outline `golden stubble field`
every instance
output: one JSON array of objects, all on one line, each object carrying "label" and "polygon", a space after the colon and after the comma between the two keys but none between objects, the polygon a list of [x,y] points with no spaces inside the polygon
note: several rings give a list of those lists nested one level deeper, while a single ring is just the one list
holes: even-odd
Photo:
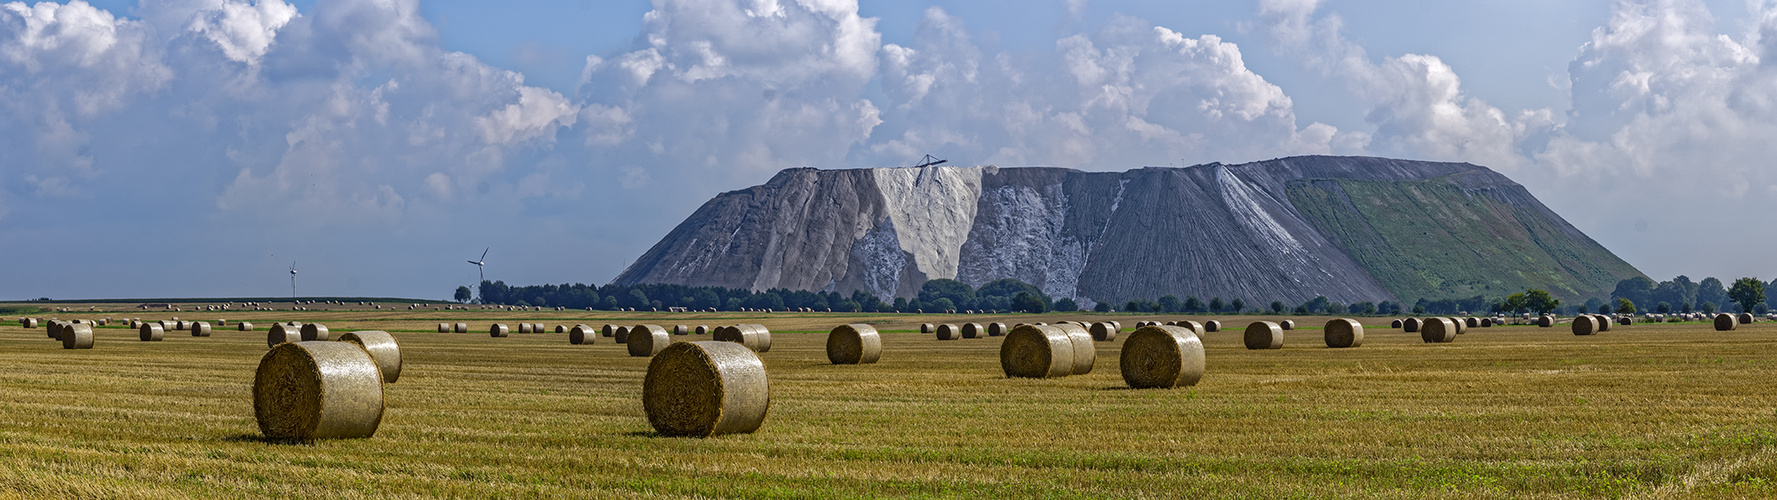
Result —
[{"label": "golden stubble field", "polygon": [[[1426,344],[1371,317],[1362,348],[1325,349],[1319,328],[1327,317],[1300,317],[1281,351],[1244,350],[1238,328],[1260,317],[1220,317],[1231,331],[1205,334],[1209,370],[1196,388],[1168,390],[1127,390],[1116,369],[1120,342],[1098,343],[1098,367],[1088,375],[1046,380],[1006,379],[998,366],[998,338],[939,341],[916,330],[920,322],[998,319],[1007,323],[1105,318],[1099,315],[981,316],[334,310],[295,312],[81,312],[34,317],[253,320],[254,333],[218,327],[209,339],[171,331],[163,342],[139,342],[133,329],[101,327],[93,350],[63,350],[40,329],[0,324],[0,494],[15,497],[725,497],[770,498],[841,497],[1300,497],[1768,497],[1777,494],[1777,401],[1770,390],[1777,325],[1762,322],[1724,333],[1698,323],[1622,326],[1593,337],[1573,337],[1565,326],[1474,328],[1451,344]],[[772,407],[759,433],[703,439],[659,438],[647,423],[639,397],[648,359],[628,357],[621,344],[568,345],[565,333],[486,335],[489,324],[522,320],[549,325],[762,323],[773,329],[773,348],[762,355],[771,376]],[[400,382],[385,386],[387,409],[375,438],[280,445],[259,439],[249,389],[273,320],[321,322],[337,333],[363,329],[391,330],[401,343],[405,364]],[[847,321],[873,323],[884,332],[884,355],[876,365],[832,366],[824,358],[825,331]],[[434,334],[438,322],[468,322],[471,334]],[[1117,315],[1127,328],[1137,320],[1176,317]]]}]

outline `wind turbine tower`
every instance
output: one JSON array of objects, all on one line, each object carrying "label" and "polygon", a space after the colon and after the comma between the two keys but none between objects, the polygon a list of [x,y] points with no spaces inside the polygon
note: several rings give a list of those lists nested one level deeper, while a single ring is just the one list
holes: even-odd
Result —
[{"label": "wind turbine tower", "polygon": [[[486,247],[483,254],[479,259],[467,261],[470,263],[477,266],[478,270],[478,275],[481,279],[481,281],[485,281],[485,275],[484,271],[485,261],[485,257],[491,248],[492,247]],[[477,295],[479,289],[480,281],[478,281],[477,286],[473,288],[477,291]]]},{"label": "wind turbine tower", "polygon": [[296,280],[297,271],[295,267],[296,263],[297,262],[293,261],[290,267],[289,272],[291,280],[292,298],[294,303],[296,300]]}]

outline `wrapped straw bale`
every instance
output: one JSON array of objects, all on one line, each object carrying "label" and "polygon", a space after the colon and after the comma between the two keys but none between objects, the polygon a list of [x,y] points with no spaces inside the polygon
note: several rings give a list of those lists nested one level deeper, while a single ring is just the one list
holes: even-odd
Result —
[{"label": "wrapped straw bale", "polygon": [[1606,315],[1599,314],[1594,316],[1598,322],[1598,332],[1608,332],[1610,329],[1612,321],[1610,317]]},{"label": "wrapped straw bale", "polygon": [[94,337],[91,325],[79,324],[71,324],[63,327],[60,340],[64,349],[91,349],[94,344]]},{"label": "wrapped straw bale", "polygon": [[689,326],[685,325],[675,325],[672,330],[672,335],[687,335],[691,332]]},{"label": "wrapped straw bale", "polygon": [[437,327],[437,333],[449,333],[451,330],[451,326],[446,323],[439,323]]},{"label": "wrapped straw bale", "polygon": [[935,332],[938,340],[957,340],[962,338],[962,332],[959,326],[952,324],[940,324],[936,326]]},{"label": "wrapped straw bale", "polygon": [[1714,318],[1714,326],[1716,331],[1729,331],[1734,330],[1738,327],[1739,323],[1738,319],[1733,314],[1725,313],[1718,313]]},{"label": "wrapped straw bale", "polygon": [[827,356],[832,364],[868,364],[875,363],[880,359],[882,347],[879,333],[873,326],[865,324],[849,324],[836,327],[830,332],[826,344]]},{"label": "wrapped straw bale", "polygon": [[275,347],[280,344],[301,341],[300,329],[285,323],[275,323],[268,330],[268,347]]},{"label": "wrapped straw bale", "polygon": [[671,342],[669,334],[662,326],[647,324],[642,324],[630,328],[626,344],[629,354],[636,357],[645,357],[655,355],[668,346]]},{"label": "wrapped straw bale", "polygon": [[1464,324],[1465,322],[1465,327],[1480,327],[1480,319],[1473,317],[1467,317],[1463,319]]},{"label": "wrapped straw bale", "polygon": [[338,341],[355,344],[366,351],[376,363],[381,373],[385,383],[396,383],[401,373],[402,363],[399,347],[392,335],[385,331],[354,331],[341,335]]},{"label": "wrapped straw bale", "polygon": [[935,333],[935,326],[930,323],[925,323],[920,325],[920,333]]},{"label": "wrapped straw bale", "polygon": [[597,332],[587,325],[579,324],[570,329],[568,333],[568,337],[570,344],[574,345],[593,344],[598,336]]},{"label": "wrapped straw bale", "polygon": [[300,331],[300,336],[303,341],[328,341],[333,340],[330,332],[326,326],[318,323],[301,324]]},{"label": "wrapped straw bale", "polygon": [[1115,341],[1119,332],[1115,326],[1107,322],[1099,322],[1091,325],[1090,330],[1091,335],[1095,341]]},{"label": "wrapped straw bale", "polygon": [[1201,378],[1205,369],[1205,353],[1200,338],[1193,332],[1181,326],[1154,326],[1139,328],[1130,334],[1123,344],[1120,359],[1120,370],[1125,381],[1131,388],[1170,388],[1195,385]]},{"label": "wrapped straw bale", "polygon": [[1456,323],[1448,318],[1427,318],[1421,326],[1420,331],[1423,341],[1427,343],[1446,343],[1454,341],[1456,333]]},{"label": "wrapped straw bale", "polygon": [[1424,322],[1419,318],[1408,318],[1403,320],[1402,327],[1404,332],[1410,333],[1419,332]]},{"label": "wrapped straw bale", "polygon": [[[517,333],[523,334],[524,333],[531,333],[532,327],[530,323],[519,323],[517,327]],[[499,334],[495,336],[500,336]]]},{"label": "wrapped straw bale", "polygon": [[159,323],[145,323],[138,329],[140,341],[162,341],[164,337],[165,331]]},{"label": "wrapped straw bale", "polygon": [[468,333],[468,327],[467,323],[458,322],[453,325],[453,333]]},{"label": "wrapped straw bale", "polygon": [[962,333],[962,337],[966,339],[970,339],[986,337],[983,325],[976,323],[965,323],[961,325]]},{"label": "wrapped straw bale", "polygon": [[554,329],[554,333],[566,333],[569,331],[570,327],[566,325],[557,325]]},{"label": "wrapped straw bale", "polygon": [[987,324],[987,332],[988,336],[993,337],[1004,336],[1008,331],[1007,325],[1005,323],[996,322]]},{"label": "wrapped straw bale", "polygon": [[1619,326],[1629,326],[1633,325],[1634,321],[1633,317],[1628,316],[1624,316],[1617,319]]},{"label": "wrapped straw bale", "polygon": [[1042,325],[1020,325],[1009,332],[1001,345],[1000,358],[1003,370],[1008,377],[1039,378],[1063,377],[1073,373],[1075,363],[1074,344],[1068,333],[1057,327]]},{"label": "wrapped straw bale", "polygon": [[318,439],[372,437],[380,424],[383,413],[383,376],[376,361],[365,349],[347,342],[286,342],[273,347],[262,359],[257,370],[253,390],[255,415],[262,433],[269,439],[307,441]]},{"label": "wrapped straw bale", "polygon": [[509,327],[504,324],[493,324],[490,328],[490,338],[499,338],[508,337],[510,332]]},{"label": "wrapped straw bale", "polygon": [[739,343],[757,352],[768,352],[770,347],[770,331],[761,325],[751,324],[736,325],[716,328],[713,340]]},{"label": "wrapped straw bale", "polygon": [[1467,328],[1466,324],[1462,319],[1458,318],[1446,318],[1451,320],[1455,328],[1456,334],[1460,335],[1465,334]]},{"label": "wrapped straw bale", "polygon": [[185,331],[189,329],[190,322],[183,320],[178,321],[174,322],[174,329],[178,331]]},{"label": "wrapped straw bale", "polygon": [[61,340],[61,331],[65,324],[59,320],[51,319],[46,328],[47,338],[57,340]]},{"label": "wrapped straw bale", "polygon": [[1281,349],[1283,345],[1283,327],[1278,323],[1263,321],[1250,323],[1244,332],[1244,343],[1247,349],[1251,350],[1264,349]]},{"label": "wrapped straw bale", "polygon": [[1598,317],[1594,315],[1587,315],[1584,314],[1576,316],[1571,325],[1571,329],[1574,335],[1579,336],[1593,335],[1599,332]]},{"label": "wrapped straw bale", "polygon": [[252,331],[254,327],[252,323],[242,321],[244,322],[237,322],[237,331]]},{"label": "wrapped straw bale", "polygon": [[1481,318],[1478,322],[1478,326],[1484,328],[1495,326],[1492,318]]},{"label": "wrapped straw bale", "polygon": [[765,366],[755,352],[742,345],[723,341],[677,342],[656,354],[650,362],[643,389],[644,408],[651,425],[662,435],[704,437],[725,434],[755,432],[766,418],[771,399]]},{"label": "wrapped straw bale", "polygon": [[1120,331],[1121,327],[1121,323],[1119,321],[1113,320],[1108,322],[1114,326],[1114,327]]},{"label": "wrapped straw bale", "polygon": [[1219,320],[1210,320],[1203,323],[1203,331],[1208,332],[1219,332],[1223,326]]},{"label": "wrapped straw bale", "polygon": [[601,335],[605,337],[614,337],[617,326],[612,324],[605,324],[601,329]]},{"label": "wrapped straw bale", "polygon": [[1403,321],[1400,319],[1394,319],[1391,323],[1391,328],[1398,329],[1403,328]]},{"label": "wrapped straw bale", "polygon": [[1551,316],[1543,315],[1538,317],[1537,322],[1537,326],[1547,328],[1554,326],[1556,320]]},{"label": "wrapped straw bale", "polygon": [[696,335],[705,335],[711,332],[710,328],[706,325],[697,325],[694,331]]},{"label": "wrapped straw bale", "polygon": [[627,343],[630,332],[630,328],[628,327],[618,326],[614,331],[613,337],[615,342],[620,344]]},{"label": "wrapped straw bale", "polygon": [[1294,320],[1283,320],[1278,323],[1282,330],[1293,330],[1295,325]]},{"label": "wrapped straw bale", "polygon": [[1358,347],[1362,345],[1364,334],[1363,325],[1355,320],[1347,318],[1339,318],[1329,321],[1324,327],[1324,338],[1326,345],[1330,348],[1343,348]]},{"label": "wrapped straw bale", "polygon": [[1742,324],[1750,324],[1755,322],[1755,317],[1750,313],[1746,313],[1742,312],[1744,313],[1739,314],[1737,318],[1738,322]]},{"label": "wrapped straw bale", "polygon": [[192,337],[210,337],[212,332],[212,327],[208,322],[193,322],[190,326],[189,330]]},{"label": "wrapped straw bale", "polygon": [[1069,339],[1073,343],[1074,363],[1072,374],[1079,375],[1090,373],[1096,362],[1096,349],[1090,333],[1086,328],[1074,323],[1057,324],[1056,327],[1061,329],[1069,335]]},{"label": "wrapped straw bale", "polygon": [[542,333],[546,333],[546,326],[542,323],[531,323],[531,329],[532,333],[536,333],[540,334]]},{"label": "wrapped straw bale", "polygon": [[1191,331],[1200,337],[1207,332],[1207,325],[1191,320],[1181,320],[1176,322],[1174,326],[1177,326]]}]

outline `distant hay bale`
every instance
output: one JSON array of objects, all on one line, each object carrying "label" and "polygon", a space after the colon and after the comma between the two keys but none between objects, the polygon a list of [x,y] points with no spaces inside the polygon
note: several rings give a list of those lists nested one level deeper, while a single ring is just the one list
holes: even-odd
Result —
[{"label": "distant hay bale", "polygon": [[1468,317],[1462,319],[1466,327],[1480,327],[1479,319],[1474,317]]},{"label": "distant hay bale", "polygon": [[882,347],[880,335],[875,328],[867,324],[846,324],[834,328],[829,334],[826,344],[827,356],[832,364],[868,364],[875,363],[880,359]]},{"label": "distant hay bale", "polygon": [[1424,321],[1419,318],[1408,318],[1403,320],[1402,327],[1405,332],[1410,333],[1419,332],[1423,325]]},{"label": "distant hay bale", "polygon": [[1208,332],[1219,332],[1222,327],[1222,323],[1218,320],[1210,320],[1203,323],[1203,331]]},{"label": "distant hay bale", "polygon": [[1733,314],[1725,313],[1718,313],[1714,318],[1714,326],[1716,331],[1728,331],[1735,330],[1739,325],[1739,321]]},{"label": "distant hay bale", "polygon": [[1400,319],[1394,319],[1391,323],[1391,328],[1398,329],[1403,328],[1403,321]]},{"label": "distant hay bale", "polygon": [[157,323],[145,323],[138,329],[140,341],[162,341],[166,331]]},{"label": "distant hay bale", "polygon": [[1630,316],[1624,316],[1617,319],[1618,324],[1622,326],[1630,326],[1634,324],[1634,319]]},{"label": "distant hay bale", "polygon": [[630,328],[628,327],[620,326],[615,329],[613,336],[615,342],[620,344],[627,343],[630,332]]},{"label": "distant hay bale", "polygon": [[710,328],[706,325],[699,325],[695,327],[694,332],[697,335],[705,335],[710,333]]},{"label": "distant hay bale", "polygon": [[189,329],[190,322],[181,320],[175,322],[174,329],[178,331],[185,331]]},{"label": "distant hay bale", "polygon": [[1599,314],[1600,315],[1593,315],[1598,322],[1598,332],[1607,332],[1611,329],[1612,320],[1610,316]]},{"label": "distant hay bale", "polygon": [[672,335],[688,335],[690,332],[690,327],[686,325],[675,325],[672,330]]},{"label": "distant hay bale", "polygon": [[1075,361],[1074,344],[1068,333],[1057,327],[1042,325],[1022,325],[1012,329],[1006,336],[1000,350],[1000,358],[1003,370],[1008,377],[1039,378],[1065,377],[1073,373]]},{"label": "distant hay bale", "polygon": [[920,325],[920,333],[935,333],[935,326],[930,323],[925,323]]},{"label": "distant hay bale", "polygon": [[1139,328],[1131,333],[1122,346],[1119,365],[1124,381],[1132,388],[1170,388],[1195,385],[1203,375],[1206,365],[1204,347],[1196,333],[1179,326],[1154,326]]},{"label": "distant hay bale", "polygon": [[598,337],[598,333],[589,326],[582,324],[578,324],[569,330],[568,335],[569,343],[573,345],[578,345],[593,344]]},{"label": "distant hay bale", "polygon": [[554,330],[554,333],[567,333],[570,327],[566,325],[557,325]]},{"label": "distant hay bale", "polygon": [[715,330],[713,340],[731,342],[741,344],[756,352],[765,352],[769,350],[770,344],[769,330],[760,325],[743,324],[719,327]]},{"label": "distant hay bale", "polygon": [[1740,324],[1750,324],[1755,322],[1755,317],[1750,313],[1744,313],[1744,312],[1738,315],[1737,319]]},{"label": "distant hay bale", "polygon": [[1355,320],[1347,318],[1339,318],[1329,321],[1324,327],[1324,338],[1326,345],[1330,348],[1340,348],[1361,347],[1364,337],[1363,325]]},{"label": "distant hay bale", "polygon": [[1189,330],[1194,334],[1200,337],[1208,331],[1206,324],[1191,320],[1181,320],[1172,325]]},{"label": "distant hay bale", "polygon": [[1450,319],[1455,329],[1456,334],[1460,335],[1466,333],[1467,328],[1466,324],[1462,319],[1458,318],[1446,318]]},{"label": "distant hay bale", "polygon": [[47,338],[57,340],[61,340],[61,331],[64,326],[64,323],[58,320],[51,319],[46,328]]},{"label": "distant hay bale", "polygon": [[1478,322],[1478,326],[1484,328],[1491,327],[1495,324],[1492,318],[1481,318]]},{"label": "distant hay bale", "polygon": [[1554,326],[1556,321],[1552,316],[1542,315],[1537,318],[1537,326],[1547,328]]},{"label": "distant hay bale", "polygon": [[499,324],[495,323],[490,328],[490,337],[495,338],[499,338],[508,337],[510,332],[509,327],[504,324]]},{"label": "distant hay bale", "polygon": [[449,333],[451,330],[451,325],[444,323],[439,323],[437,327],[437,333]]},{"label": "distant hay bale", "polygon": [[529,323],[519,323],[517,326],[517,333],[523,334],[524,333],[531,333],[532,325]]},{"label": "distant hay bale", "polygon": [[1005,323],[996,322],[987,324],[987,330],[988,336],[992,337],[1005,336],[1009,329]]},{"label": "distant hay bale", "polygon": [[306,441],[318,439],[372,437],[380,424],[384,409],[382,377],[376,361],[365,349],[345,342],[285,342],[273,347],[262,359],[257,370],[253,390],[255,415],[262,434],[271,439]]},{"label": "distant hay bale", "polygon": [[63,327],[60,333],[60,340],[64,349],[91,349],[94,344],[93,330],[91,325],[81,324],[71,324]]},{"label": "distant hay bale", "polygon": [[1121,329],[1121,324],[1119,321],[1113,320],[1108,322],[1110,323],[1119,330]]},{"label": "distant hay bale", "polygon": [[725,434],[754,432],[762,425],[770,404],[770,389],[764,365],[754,351],[735,343],[720,341],[677,342],[655,355],[650,362],[643,389],[644,408],[651,425],[662,435],[704,437]]},{"label": "distant hay bale", "polygon": [[1070,340],[1073,344],[1074,362],[1072,374],[1081,375],[1090,373],[1096,362],[1096,349],[1089,331],[1077,324],[1068,323],[1055,325],[1069,335]]},{"label": "distant hay bale", "polygon": [[968,339],[981,338],[986,336],[986,335],[983,325],[976,323],[965,323],[961,325],[963,339]]},{"label": "distant hay bale", "polygon": [[190,326],[189,330],[192,337],[210,337],[212,332],[212,326],[206,322],[193,322]]},{"label": "distant hay bale", "polygon": [[1098,322],[1091,325],[1089,330],[1093,339],[1100,342],[1115,341],[1119,333],[1120,333],[1116,327],[1108,322]]},{"label": "distant hay bale", "polygon": [[630,328],[626,344],[629,355],[637,357],[645,357],[657,354],[671,343],[669,333],[661,326],[649,324],[642,324]]},{"label": "distant hay bale", "polygon": [[953,324],[940,324],[936,326],[935,333],[938,340],[957,340],[962,338],[961,328]]},{"label": "distant hay bale", "polygon": [[311,323],[309,324],[301,325],[300,334],[302,341],[328,341],[332,340],[330,332],[326,326],[318,323]]},{"label": "distant hay bale", "polygon": [[617,326],[612,324],[605,324],[601,329],[601,335],[605,337],[614,337]]},{"label": "distant hay bale", "polygon": [[1456,334],[1456,323],[1448,318],[1427,318],[1421,326],[1420,331],[1423,341],[1427,343],[1446,343],[1454,341]]},{"label": "distant hay bale", "polygon": [[453,324],[453,333],[468,333],[468,327],[467,323],[462,323],[461,322]]},{"label": "distant hay bale", "polygon": [[536,333],[540,334],[542,333],[546,333],[546,326],[542,323],[533,323],[531,326],[532,333]]},{"label": "distant hay bale", "polygon": [[243,321],[237,323],[237,331],[252,331],[254,327],[252,323]]},{"label": "distant hay bale", "polygon": [[381,373],[385,383],[395,383],[399,378],[402,366],[402,361],[398,344],[387,331],[356,331],[345,333],[339,337],[339,341],[355,344],[366,351],[376,363]]},{"label": "distant hay bale", "polygon": [[1294,320],[1284,320],[1277,323],[1282,330],[1293,330],[1295,325]]},{"label": "distant hay bale", "polygon": [[299,327],[292,326],[286,323],[274,323],[268,330],[268,348],[273,347],[284,343],[301,342],[301,336]]},{"label": "distant hay bale", "polygon": [[1571,325],[1571,330],[1574,335],[1579,336],[1594,335],[1600,331],[1598,317],[1594,315],[1583,315],[1577,315]]},{"label": "distant hay bale", "polygon": [[1251,350],[1266,349],[1281,349],[1283,345],[1283,327],[1278,323],[1263,321],[1250,323],[1244,332],[1244,343],[1247,349]]}]

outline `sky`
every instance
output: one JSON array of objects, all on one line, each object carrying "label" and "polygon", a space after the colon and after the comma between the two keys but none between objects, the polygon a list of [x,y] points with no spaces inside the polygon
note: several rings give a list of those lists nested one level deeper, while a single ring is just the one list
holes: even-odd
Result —
[{"label": "sky", "polygon": [[299,295],[444,298],[479,279],[471,260],[487,250],[486,278],[511,284],[606,283],[714,194],[764,183],[782,168],[905,166],[929,153],[961,165],[1062,166],[1091,171],[1254,161],[1309,153],[1471,162],[1507,174],[1588,235],[1655,279],[1777,275],[1770,252],[1777,234],[1763,228],[1777,204],[1777,0],[1395,2],[1371,0],[1153,1],[517,0],[502,2],[390,0],[109,0],[0,4],[0,299],[277,296],[289,294],[292,262]]}]

